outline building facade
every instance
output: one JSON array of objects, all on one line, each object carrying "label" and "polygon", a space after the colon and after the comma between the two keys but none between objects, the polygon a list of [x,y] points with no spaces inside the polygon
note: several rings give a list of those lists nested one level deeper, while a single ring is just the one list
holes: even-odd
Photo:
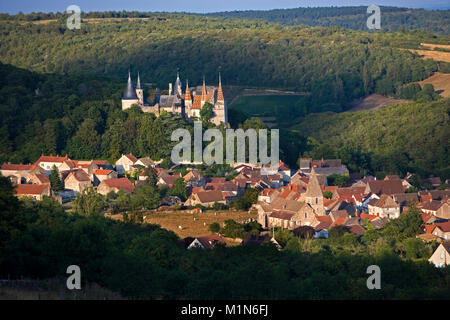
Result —
[{"label": "building facade", "polygon": [[131,79],[131,75],[129,73],[128,81],[122,99],[122,110],[130,109],[134,104],[141,108],[142,112],[150,112],[158,115],[163,111],[178,114],[187,119],[191,119],[200,118],[200,111],[207,103],[211,106],[213,113],[212,117],[209,121],[219,126],[222,122],[226,126],[228,122],[227,104],[225,100],[222,88],[221,77],[219,72],[219,82],[217,87],[213,86],[206,86],[204,79],[202,85],[190,89],[187,80],[184,92],[182,84],[178,73],[174,86],[169,82],[169,87],[168,94],[164,95],[160,95],[160,91],[157,87],[155,98],[151,105],[145,101],[144,92],[140,80],[139,74],[138,76],[136,89]]}]

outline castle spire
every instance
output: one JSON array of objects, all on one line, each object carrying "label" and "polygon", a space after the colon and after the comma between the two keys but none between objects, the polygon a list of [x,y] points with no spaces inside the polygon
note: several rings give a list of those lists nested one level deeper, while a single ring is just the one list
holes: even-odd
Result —
[{"label": "castle spire", "polygon": [[127,84],[126,88],[124,92],[123,99],[125,100],[129,100],[129,99],[133,100],[137,99],[137,96],[135,91],[133,85],[131,78],[131,74],[129,70],[129,75]]},{"label": "castle spire", "polygon": [[141,85],[140,78],[140,74],[138,71],[137,85],[136,89],[140,90],[141,88],[142,90]]},{"label": "castle spire", "polygon": [[201,102],[205,102],[206,100],[207,95],[205,82],[205,78],[203,75],[203,85],[202,89]]},{"label": "castle spire", "polygon": [[189,88],[188,81],[187,79],[186,82],[186,86],[185,99],[186,101],[190,101],[192,100]]},{"label": "castle spire", "polygon": [[217,100],[220,101],[224,101],[223,90],[222,92],[221,78],[221,74],[219,70],[219,84],[217,96]]}]

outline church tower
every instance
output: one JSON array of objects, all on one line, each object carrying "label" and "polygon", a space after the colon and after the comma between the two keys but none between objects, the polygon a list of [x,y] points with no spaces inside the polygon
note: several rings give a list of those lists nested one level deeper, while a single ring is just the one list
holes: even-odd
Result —
[{"label": "church tower", "polygon": [[188,117],[190,117],[192,116],[191,112],[192,102],[192,97],[189,89],[188,80],[186,80],[186,90],[184,98],[185,112]]},{"label": "church tower", "polygon": [[305,202],[309,204],[313,209],[315,214],[321,216],[325,215],[325,212],[323,204],[323,194],[314,167],[313,167],[310,175],[306,193],[304,195]]},{"label": "church tower", "polygon": [[136,94],[138,98],[139,102],[141,106],[144,106],[144,92],[141,86],[140,77],[140,75],[138,71],[137,85],[136,90]]},{"label": "church tower", "polygon": [[129,108],[134,104],[139,104],[139,100],[136,94],[136,92],[133,86],[130,71],[129,74],[127,85],[122,98],[122,110],[125,110]]}]

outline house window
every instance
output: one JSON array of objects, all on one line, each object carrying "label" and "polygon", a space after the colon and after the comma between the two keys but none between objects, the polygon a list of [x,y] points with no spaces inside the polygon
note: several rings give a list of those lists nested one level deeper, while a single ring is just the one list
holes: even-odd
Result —
[{"label": "house window", "polygon": [[443,259],[444,259],[444,255],[445,256],[444,252],[441,252],[440,258]]}]

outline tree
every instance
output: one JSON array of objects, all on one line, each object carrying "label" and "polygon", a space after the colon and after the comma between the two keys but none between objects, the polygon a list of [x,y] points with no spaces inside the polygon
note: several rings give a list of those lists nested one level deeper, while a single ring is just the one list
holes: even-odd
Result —
[{"label": "tree", "polygon": [[205,126],[213,116],[214,114],[212,105],[208,102],[206,102],[203,106],[200,111],[200,119]]},{"label": "tree", "polygon": [[293,233],[294,235],[303,239],[311,239],[314,237],[315,233],[315,231],[313,227],[309,226],[302,226],[293,230]]},{"label": "tree", "polygon": [[62,191],[63,189],[63,185],[59,175],[59,172],[55,165],[54,165],[49,176],[49,178],[51,185],[52,190],[57,191]]},{"label": "tree", "polygon": [[169,190],[169,193],[170,195],[179,197],[182,201],[186,201],[187,197],[186,187],[186,183],[183,178],[179,178],[175,180],[173,188]]},{"label": "tree", "polygon": [[131,205],[133,211],[138,208],[149,209],[153,209],[158,207],[159,203],[159,194],[157,188],[148,184],[144,184],[135,188],[134,194],[131,198]]},{"label": "tree", "polygon": [[347,184],[349,180],[349,176],[347,175],[333,174],[329,176],[328,175],[327,180],[330,185],[342,187],[346,185]]},{"label": "tree", "polygon": [[78,194],[74,202],[74,209],[78,214],[89,216],[102,214],[106,206],[106,201],[105,196],[98,193],[91,187],[86,187],[82,193]]},{"label": "tree", "polygon": [[219,232],[221,228],[219,223],[217,222],[212,222],[214,223],[210,224],[208,228],[210,232],[214,233],[218,233]]},{"label": "tree", "polygon": [[145,183],[151,186],[156,188],[157,187],[158,177],[157,171],[151,166],[148,166],[144,171],[146,177]]},{"label": "tree", "polygon": [[329,191],[325,191],[324,193],[323,191],[323,197],[328,199],[332,199],[333,193]]}]

